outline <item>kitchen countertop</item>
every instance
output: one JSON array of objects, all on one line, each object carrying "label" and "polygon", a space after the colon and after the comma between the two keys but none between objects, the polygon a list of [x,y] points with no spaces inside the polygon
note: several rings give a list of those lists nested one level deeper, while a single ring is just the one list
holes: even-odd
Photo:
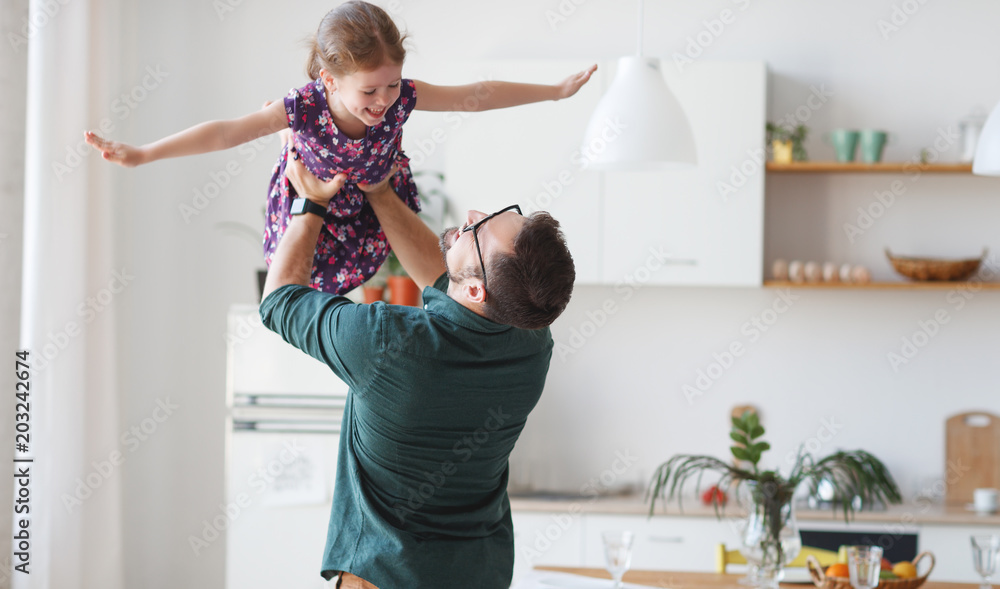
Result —
[{"label": "kitchen countertop", "polygon": [[[952,507],[920,501],[910,500],[898,505],[893,505],[882,511],[856,511],[852,519],[856,522],[890,523],[906,525],[976,525],[1000,527],[1000,514],[980,514],[958,507]],[[561,495],[526,496],[510,495],[511,511],[520,512],[559,512],[619,515],[647,515],[649,507],[640,495],[604,497]],[[657,503],[655,516],[688,517],[717,517],[714,508],[703,505],[694,498],[684,501],[683,511],[673,501],[665,511],[662,503]],[[796,518],[800,521],[821,521],[844,522],[843,514],[838,510],[835,515],[829,510],[813,510],[802,506],[796,508]]]}]

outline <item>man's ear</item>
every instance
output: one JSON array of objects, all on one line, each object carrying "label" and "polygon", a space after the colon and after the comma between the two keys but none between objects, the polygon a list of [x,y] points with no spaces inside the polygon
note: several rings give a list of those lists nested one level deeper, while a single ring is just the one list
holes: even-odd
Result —
[{"label": "man's ear", "polygon": [[484,303],[486,298],[486,292],[482,282],[477,279],[473,278],[466,281],[462,288],[467,299],[471,302],[478,305]]}]

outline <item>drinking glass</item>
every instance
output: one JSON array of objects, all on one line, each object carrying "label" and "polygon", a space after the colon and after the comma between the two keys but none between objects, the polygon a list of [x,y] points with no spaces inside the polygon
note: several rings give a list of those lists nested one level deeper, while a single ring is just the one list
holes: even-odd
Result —
[{"label": "drinking glass", "polygon": [[878,586],[883,550],[880,546],[851,546],[847,548],[848,566],[851,585],[856,589],[871,589]]},{"label": "drinking glass", "polygon": [[618,589],[622,588],[622,577],[629,568],[631,559],[631,550],[634,537],[633,533],[629,531],[607,531],[602,534],[606,560],[606,567],[613,579],[613,588]]},{"label": "drinking glass", "polygon": [[987,589],[991,588],[990,579],[996,572],[998,558],[1000,558],[1000,535],[983,535],[981,536],[972,536],[971,541],[972,545],[974,566],[977,572],[983,579],[981,589]]}]

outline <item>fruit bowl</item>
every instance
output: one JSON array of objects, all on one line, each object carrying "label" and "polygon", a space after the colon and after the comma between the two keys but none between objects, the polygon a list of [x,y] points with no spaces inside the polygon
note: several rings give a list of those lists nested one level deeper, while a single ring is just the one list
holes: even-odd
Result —
[{"label": "fruit bowl", "polygon": [[[917,555],[912,562],[919,571],[919,563],[925,558],[929,559],[930,563],[923,575],[907,579],[879,579],[878,589],[916,589],[924,583],[935,566],[935,559],[932,553],[925,551]],[[853,589],[849,578],[827,576],[815,556],[809,555],[806,560],[806,565],[813,583],[818,589]]]},{"label": "fruit bowl", "polygon": [[933,258],[922,258],[895,256],[886,248],[885,253],[896,271],[903,276],[918,281],[963,281],[969,279],[977,272],[982,261],[986,258],[988,251],[984,248],[983,255],[979,258],[974,258],[955,260],[949,260]]}]

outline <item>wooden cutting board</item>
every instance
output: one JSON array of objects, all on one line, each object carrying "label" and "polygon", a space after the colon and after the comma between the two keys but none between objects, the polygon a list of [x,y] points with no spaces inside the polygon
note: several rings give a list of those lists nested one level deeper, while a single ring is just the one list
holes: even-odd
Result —
[{"label": "wooden cutting board", "polygon": [[973,501],[973,491],[978,488],[1000,488],[1000,416],[984,412],[968,412],[949,417],[946,422],[945,480],[946,486],[945,502],[950,505],[965,506]]}]

